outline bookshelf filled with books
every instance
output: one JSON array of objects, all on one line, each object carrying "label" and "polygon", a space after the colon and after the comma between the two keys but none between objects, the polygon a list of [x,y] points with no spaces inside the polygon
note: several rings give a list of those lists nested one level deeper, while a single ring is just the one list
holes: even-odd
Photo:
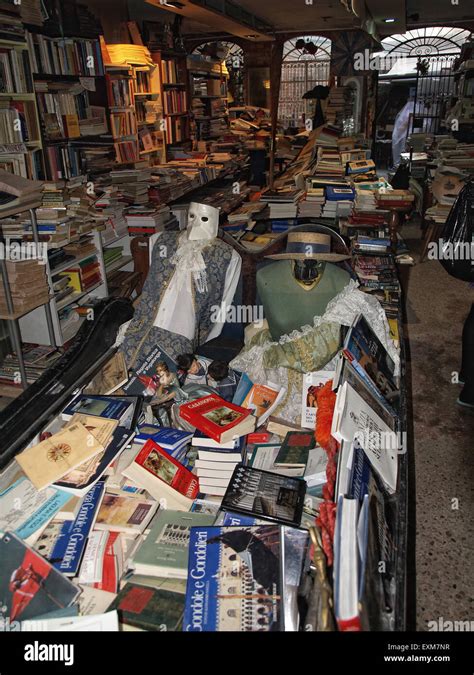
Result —
[{"label": "bookshelf filled with books", "polygon": [[9,40],[0,40],[0,168],[24,177],[34,179],[41,178],[44,170],[41,151],[42,145],[38,113],[35,96],[29,50],[26,42]]},{"label": "bookshelf filled with books", "polygon": [[186,65],[186,55],[168,50],[152,52],[152,58],[158,67],[161,79],[163,110],[163,123],[168,151],[172,151],[172,146],[189,143],[190,139],[189,99],[188,82],[188,77]]},{"label": "bookshelf filled with books", "polygon": [[108,98],[112,131],[117,164],[121,164],[145,161],[149,165],[161,164],[165,158],[165,147],[161,83],[160,70],[145,47],[127,44],[106,44],[103,40],[102,51],[106,65]]},{"label": "bookshelf filled with books", "polygon": [[227,103],[229,74],[225,62],[214,59],[210,59],[192,54],[187,57],[187,66],[189,74],[192,122],[191,126],[193,142],[216,140],[220,138],[228,131],[228,108]]},{"label": "bookshelf filled with books", "polygon": [[30,54],[35,92],[40,122],[45,162],[45,177],[50,180],[72,179],[86,174],[89,169],[90,148],[111,144],[106,116],[106,99],[104,83],[105,72],[98,38],[60,37],[27,32],[26,36]]}]

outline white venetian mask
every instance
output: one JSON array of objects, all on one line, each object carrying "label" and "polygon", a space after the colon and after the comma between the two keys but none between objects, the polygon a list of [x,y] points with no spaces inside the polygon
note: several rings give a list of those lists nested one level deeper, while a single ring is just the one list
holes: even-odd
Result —
[{"label": "white venetian mask", "polygon": [[218,233],[219,219],[219,209],[206,204],[191,202],[189,207],[187,224],[188,240],[192,241],[199,240],[208,240],[216,238]]}]

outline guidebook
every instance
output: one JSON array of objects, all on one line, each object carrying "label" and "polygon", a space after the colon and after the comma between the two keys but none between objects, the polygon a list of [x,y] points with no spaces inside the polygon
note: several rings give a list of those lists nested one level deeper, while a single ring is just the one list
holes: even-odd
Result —
[{"label": "guidebook", "polygon": [[0,573],[0,596],[2,600],[2,605],[0,609],[0,625],[7,626],[8,622],[21,621],[39,616],[72,605],[80,593],[80,589],[54,568],[51,564],[12,533],[7,532],[0,541],[0,559],[2,563]]},{"label": "guidebook", "polygon": [[198,478],[179,462],[152,440],[148,440],[140,449],[129,466],[122,471],[123,475],[147,490],[153,498],[160,502],[160,508],[189,511],[199,491],[199,483]]},{"label": "guidebook", "polygon": [[245,527],[192,527],[190,536],[188,578],[183,626],[183,631],[284,631],[284,616],[283,605],[284,589],[283,576],[284,552],[282,528],[276,525]]},{"label": "guidebook", "polygon": [[187,579],[190,531],[192,527],[212,525],[215,519],[214,515],[199,513],[167,510],[160,511],[153,521],[149,532],[135,554],[131,565],[137,574],[184,579]]},{"label": "guidebook", "polygon": [[159,386],[164,383],[163,380],[169,378],[177,372],[177,365],[162,347],[156,345],[151,349],[138,368],[131,369],[128,382],[122,388],[126,394],[149,396],[154,396]]},{"label": "guidebook", "polygon": [[255,427],[255,417],[251,416],[251,411],[247,409],[228,402],[216,395],[212,394],[195,400],[180,406],[180,417],[219,443],[226,442],[236,436],[241,436],[254,431]]}]

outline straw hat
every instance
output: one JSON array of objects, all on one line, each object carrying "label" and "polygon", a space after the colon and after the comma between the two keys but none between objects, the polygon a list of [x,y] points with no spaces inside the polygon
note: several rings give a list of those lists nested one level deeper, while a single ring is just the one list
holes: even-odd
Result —
[{"label": "straw hat", "polygon": [[337,262],[349,259],[349,255],[340,254],[331,252],[331,246],[332,240],[331,235],[314,232],[305,232],[300,231],[288,233],[286,251],[280,254],[275,254],[266,256],[267,258],[274,259],[315,260],[333,262]]}]

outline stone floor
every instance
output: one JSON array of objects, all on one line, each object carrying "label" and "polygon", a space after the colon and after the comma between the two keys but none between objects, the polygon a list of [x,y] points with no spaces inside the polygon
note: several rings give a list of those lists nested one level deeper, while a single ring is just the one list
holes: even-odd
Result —
[{"label": "stone floor", "polygon": [[[408,334],[412,385],[414,455],[411,459],[411,533],[408,556],[409,600],[409,627],[423,631],[429,629],[428,622],[442,618],[449,621],[474,620],[474,527],[473,523],[474,447],[474,412],[455,405],[461,386],[452,383],[453,375],[460,367],[462,326],[474,299],[474,292],[468,285],[449,276],[437,261],[427,261],[409,269],[408,275],[405,330]],[[410,227],[405,234],[411,252],[420,250],[419,229]]]}]

